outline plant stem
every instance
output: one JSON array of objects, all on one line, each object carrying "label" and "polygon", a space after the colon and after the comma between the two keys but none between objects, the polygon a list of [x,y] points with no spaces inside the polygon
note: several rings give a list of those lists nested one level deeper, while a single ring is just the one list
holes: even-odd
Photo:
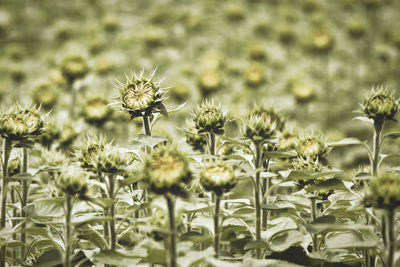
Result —
[{"label": "plant stem", "polygon": [[209,149],[210,155],[215,156],[216,154],[216,138],[215,133],[211,132],[209,134],[210,140],[209,144],[210,142]]},{"label": "plant stem", "polygon": [[65,248],[64,263],[64,267],[72,267],[71,263],[72,249],[72,241],[73,243],[72,234],[72,227],[71,222],[73,203],[73,197],[66,193],[65,198],[65,231],[64,244]]},{"label": "plant stem", "polygon": [[[255,181],[254,196],[256,219],[255,223],[256,233],[256,241],[260,241],[261,239],[261,214],[260,187],[261,178],[260,177],[260,171],[262,155],[262,144],[260,143],[255,143],[256,152],[255,157],[254,163],[255,169]],[[256,255],[257,259],[261,259],[261,248],[257,248],[256,251]]]},{"label": "plant stem", "polygon": [[115,250],[116,248],[117,239],[116,237],[115,220],[115,194],[114,196],[115,190],[115,177],[114,175],[110,175],[109,178],[109,196],[114,202],[111,206],[110,209],[110,214],[111,218],[110,223],[110,238],[111,236],[110,242],[110,246],[111,250]]},{"label": "plant stem", "polygon": [[[3,148],[3,171],[2,192],[2,196],[1,209],[0,230],[4,229],[6,224],[6,216],[7,198],[8,176],[8,163],[12,147],[12,143],[10,139],[6,138],[4,139]],[[6,263],[6,244],[1,247],[0,266],[1,267],[5,267]]]},{"label": "plant stem", "polygon": [[77,98],[77,93],[73,86],[74,81],[73,80],[69,80],[67,84],[67,90],[70,90],[71,92],[71,103],[69,113],[70,111],[70,118],[73,119],[75,118],[75,110]]},{"label": "plant stem", "polygon": [[395,209],[391,208],[387,210],[386,219],[387,221],[386,236],[387,243],[386,248],[386,262],[385,266],[388,267],[394,267],[394,257],[396,246],[395,228],[394,224],[395,220]]},{"label": "plant stem", "polygon": [[149,116],[145,115],[143,115],[143,124],[145,135],[150,136],[152,135],[151,130],[150,121]]},{"label": "plant stem", "polygon": [[379,119],[375,119],[377,120],[374,120],[374,132],[373,149],[372,168],[372,175],[376,176],[378,173],[378,167],[380,155],[381,145],[381,138],[383,125],[384,121]]},{"label": "plant stem", "polygon": [[[22,230],[24,230],[26,227],[27,218],[26,217],[25,208],[27,204],[28,200],[28,197],[29,185],[27,180],[23,180],[22,183],[22,197],[21,210],[21,214],[23,218],[24,221],[22,225]],[[27,173],[28,171],[28,150],[24,146],[23,151],[22,172],[23,173]],[[26,234],[24,231],[21,234],[21,242],[26,245]],[[22,246],[21,251],[21,259],[24,259],[25,255],[25,246]]]},{"label": "plant stem", "polygon": [[217,194],[215,194],[215,204],[214,223],[214,241],[215,257],[218,258],[219,256],[219,241],[220,235],[219,226],[220,208],[221,196]]},{"label": "plant stem", "polygon": [[176,236],[175,215],[175,205],[174,201],[173,196],[172,196],[168,194],[165,195],[166,199],[168,208],[170,229],[170,244],[169,248],[170,252],[170,263],[169,267],[175,267],[177,266],[177,262],[176,241]]},{"label": "plant stem", "polygon": [[[312,221],[315,221],[317,219],[316,210],[316,198],[314,197],[312,197],[310,198],[311,202],[311,209]],[[313,252],[315,252],[319,250],[318,245],[318,238],[317,234],[313,234],[312,236],[313,248]]]},{"label": "plant stem", "polygon": [[[267,229],[268,215],[268,210],[262,209],[262,229],[266,230]],[[268,179],[264,179],[262,182],[262,194],[263,196],[268,193],[269,188],[269,184],[270,180]],[[263,197],[263,205],[267,205],[268,203],[268,195],[266,195],[264,199]],[[266,162],[265,169],[268,172],[270,160],[269,158]]]}]

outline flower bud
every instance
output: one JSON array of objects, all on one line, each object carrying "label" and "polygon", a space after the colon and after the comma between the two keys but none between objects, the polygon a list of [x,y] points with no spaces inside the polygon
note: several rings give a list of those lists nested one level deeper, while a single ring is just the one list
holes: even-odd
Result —
[{"label": "flower bud", "polygon": [[164,90],[160,86],[160,82],[154,82],[153,78],[155,71],[147,77],[145,77],[143,71],[138,75],[135,74],[133,78],[131,79],[128,78],[126,82],[122,88],[118,88],[120,93],[118,100],[121,102],[123,109],[131,115],[132,119],[140,116],[153,114],[151,113],[156,112],[160,112],[158,108],[162,105]]},{"label": "flower bud", "polygon": [[313,87],[307,83],[300,81],[294,81],[290,86],[291,91],[298,103],[307,103],[314,99],[316,94],[315,95],[315,91]]},{"label": "flower bud", "polygon": [[21,141],[36,137],[42,133],[44,126],[44,122],[39,112],[39,109],[32,107],[28,109],[22,109],[18,107],[13,111],[9,113],[1,115],[0,120],[0,133],[3,138],[8,138],[12,140],[16,140]]},{"label": "flower bud", "polygon": [[89,69],[85,59],[81,56],[77,55],[72,55],[64,58],[61,64],[61,71],[63,75],[70,83],[78,79],[82,78],[88,73]]},{"label": "flower bud", "polygon": [[384,172],[377,177],[371,179],[369,184],[370,190],[369,197],[372,203],[376,208],[393,209],[400,206],[400,178],[397,174]]},{"label": "flower bud", "polygon": [[268,108],[262,105],[256,107],[251,111],[251,115],[258,115],[266,118],[270,118],[270,120],[276,124],[276,129],[281,132],[284,130],[285,126],[285,121],[283,117],[280,113],[276,112],[273,107],[268,107]]},{"label": "flower bud", "polygon": [[273,118],[264,114],[250,113],[244,121],[242,131],[243,135],[248,139],[254,142],[261,142],[265,139],[270,139],[276,137],[277,127],[277,122],[273,120]]},{"label": "flower bud", "polygon": [[265,71],[261,64],[257,63],[253,63],[246,69],[245,74],[245,80],[248,86],[256,87],[262,84],[266,79]]},{"label": "flower bud", "polygon": [[154,151],[146,160],[144,166],[144,176],[152,191],[158,194],[163,194],[169,192],[169,193],[178,194],[182,191],[184,184],[189,182],[193,177],[189,168],[189,163],[187,157],[175,147],[167,146]]},{"label": "flower bud", "polygon": [[227,120],[226,114],[224,114],[219,106],[215,106],[212,102],[208,102],[206,101],[193,112],[193,120],[195,128],[198,130],[198,133],[209,132],[207,133],[223,134],[224,130],[223,128]]},{"label": "flower bud", "polygon": [[390,94],[387,89],[380,87],[377,91],[373,88],[368,96],[364,100],[362,107],[364,112],[370,119],[383,121],[384,120],[393,120],[399,109],[399,105],[398,100],[395,99],[393,90]]},{"label": "flower bud", "polygon": [[222,85],[222,77],[220,72],[216,69],[207,69],[209,70],[205,70],[202,74],[201,72],[198,83],[200,88],[203,95],[206,96],[217,91]]},{"label": "flower bud", "polygon": [[46,109],[50,109],[54,107],[57,102],[58,98],[58,94],[53,85],[48,82],[41,82],[33,89],[32,94],[32,98],[35,103],[42,106],[42,107]]},{"label": "flower bud", "polygon": [[330,32],[323,30],[321,30],[313,33],[311,39],[311,48],[314,52],[319,53],[326,53],[330,51],[333,47],[334,46],[334,42],[333,37]]},{"label": "flower bud", "polygon": [[204,147],[207,143],[207,142],[204,136],[196,133],[196,129],[193,128],[188,131],[185,132],[186,142],[188,144],[192,147],[193,150],[204,152]]},{"label": "flower bud", "polygon": [[106,149],[100,152],[97,158],[97,170],[104,173],[111,174],[122,174],[125,170],[126,172],[129,162],[130,164],[130,159],[129,154],[120,152],[118,149],[113,149],[112,147],[108,146],[107,145]]},{"label": "flower bud", "polygon": [[55,183],[56,187],[62,192],[66,194],[68,194],[72,196],[77,196],[81,198],[83,198],[86,194],[88,190],[87,178],[85,174],[85,173],[78,169],[70,168],[69,168],[58,176]]},{"label": "flower bud", "polygon": [[82,168],[96,173],[97,172],[98,172],[97,166],[98,168],[98,155],[103,152],[106,148],[107,144],[103,139],[94,138],[92,139],[87,139],[85,143],[81,147],[80,151],[79,152],[78,159]]},{"label": "flower bud", "polygon": [[104,99],[100,97],[95,97],[87,99],[83,107],[83,116],[86,121],[87,122],[94,125],[98,127],[100,127],[109,119],[110,119],[112,113],[111,109],[107,107],[108,103],[107,100]]},{"label": "flower bud", "polygon": [[235,179],[233,171],[223,163],[219,163],[217,164],[213,164],[205,167],[200,175],[200,181],[204,188],[207,190],[215,192],[218,195],[222,195],[222,193],[227,192],[234,187],[235,183]]},{"label": "flower bud", "polygon": [[297,152],[299,156],[303,158],[316,159],[322,160],[323,159],[327,156],[328,152],[328,148],[325,143],[324,139],[319,135],[311,135],[307,137],[300,138],[297,145]]},{"label": "flower bud", "polygon": [[9,177],[10,177],[17,174],[21,172],[21,161],[19,157],[14,157],[16,158],[11,159],[8,164],[8,173]]}]

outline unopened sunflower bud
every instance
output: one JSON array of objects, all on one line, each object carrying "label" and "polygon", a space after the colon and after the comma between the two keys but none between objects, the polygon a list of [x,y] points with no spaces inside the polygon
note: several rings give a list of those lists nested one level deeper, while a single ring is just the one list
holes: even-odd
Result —
[{"label": "unopened sunflower bud", "polygon": [[362,108],[364,112],[370,119],[382,121],[385,120],[393,120],[399,109],[399,105],[398,100],[396,100],[394,96],[394,92],[389,92],[381,86],[378,90],[372,89],[369,95],[365,98],[363,103]]},{"label": "unopened sunflower bud", "polygon": [[62,192],[69,195],[73,196],[77,196],[81,198],[83,198],[86,194],[88,190],[87,178],[85,174],[82,170],[71,168],[69,168],[69,169],[61,173],[57,178],[55,184],[58,189]]},{"label": "unopened sunflower bud", "polygon": [[292,168],[295,170],[297,170],[309,172],[311,173],[318,172],[322,171],[324,167],[322,163],[322,162],[317,159],[298,157],[291,161]]},{"label": "unopened sunflower bud", "polygon": [[82,56],[78,55],[72,55],[64,58],[61,64],[61,71],[66,80],[70,82],[70,83],[78,79],[82,78],[88,73],[89,69],[85,59]]},{"label": "unopened sunflower bud", "polygon": [[290,88],[293,95],[299,104],[300,103],[307,103],[314,99],[316,95],[315,91],[313,87],[307,83],[300,81],[296,81],[292,83],[291,88]]},{"label": "unopened sunflower bud", "polygon": [[314,52],[321,53],[326,53],[330,51],[333,47],[334,45],[334,41],[333,37],[330,32],[323,30],[322,30],[314,33],[313,32],[311,43],[311,48],[312,48]]},{"label": "unopened sunflower bud", "polygon": [[182,190],[184,184],[189,182],[193,177],[189,168],[189,163],[187,157],[175,147],[166,146],[154,151],[147,159],[144,166],[144,175],[145,179],[150,186],[151,190],[158,194],[163,194],[168,192],[174,194],[179,194]]},{"label": "unopened sunflower bud", "polygon": [[193,128],[188,131],[185,132],[186,142],[188,144],[194,149],[192,150],[202,151],[203,153],[204,149],[204,148],[207,143],[206,139],[203,135],[195,133],[197,132],[196,129]]},{"label": "unopened sunflower bud", "polygon": [[201,91],[204,96],[210,95],[212,93],[216,92],[222,85],[222,80],[221,73],[216,69],[209,69],[200,74],[200,75],[198,83]]},{"label": "unopened sunflower bud", "polygon": [[10,177],[17,174],[21,172],[21,161],[19,157],[16,157],[9,161],[8,166],[8,173]]},{"label": "unopened sunflower bud", "polygon": [[99,154],[103,152],[106,148],[107,144],[103,139],[93,138],[95,139],[90,139],[86,140],[85,144],[81,146],[79,153],[78,159],[82,168],[88,170],[88,171],[97,172],[97,167],[98,158]]},{"label": "unopened sunflower bud", "polygon": [[256,87],[262,84],[266,79],[265,71],[261,64],[257,63],[254,63],[250,65],[245,72],[245,80],[248,86]]},{"label": "unopened sunflower bud", "polygon": [[235,179],[233,171],[229,167],[222,163],[210,165],[204,168],[200,175],[200,181],[203,186],[206,190],[216,192],[214,193],[221,196],[224,192],[228,192],[235,184]]},{"label": "unopened sunflower bud", "polygon": [[215,105],[211,102],[205,102],[193,112],[193,120],[195,128],[197,129],[199,133],[208,132],[208,133],[223,134],[224,130],[223,128],[227,120],[227,118],[220,107]]},{"label": "unopened sunflower bud", "polygon": [[0,133],[3,138],[8,138],[11,140],[16,140],[21,141],[36,137],[42,133],[44,128],[44,122],[38,109],[34,107],[27,109],[22,109],[18,107],[13,111],[9,113],[1,115],[0,120]]},{"label": "unopened sunflower bud", "polygon": [[49,150],[47,149],[41,149],[40,165],[43,166],[55,168],[66,166],[68,165],[68,160],[66,156],[61,152],[57,150],[53,149]]},{"label": "unopened sunflower bud", "polygon": [[251,112],[250,114],[253,115],[257,115],[267,118],[265,119],[270,118],[270,120],[276,124],[276,129],[281,132],[284,130],[285,126],[285,121],[283,117],[280,113],[276,112],[273,107],[266,107],[262,105],[259,106],[255,107]]},{"label": "unopened sunflower bud", "polygon": [[267,116],[259,115],[255,114],[251,114],[247,116],[243,124],[242,132],[245,137],[250,140],[254,142],[261,142],[266,139],[270,139],[276,136],[277,129],[277,125],[275,121],[273,121],[271,117]]},{"label": "unopened sunflower bud", "polygon": [[124,172],[126,170],[130,160],[129,155],[124,154],[119,151],[119,150],[109,147],[108,149],[99,154],[99,155],[97,159],[97,170],[101,172],[112,174],[120,174]]},{"label": "unopened sunflower bud", "polygon": [[110,118],[112,113],[111,109],[107,107],[108,103],[107,100],[104,99],[100,97],[95,97],[87,99],[83,107],[83,116],[88,123],[100,127]]},{"label": "unopened sunflower bud", "polygon": [[154,82],[153,78],[155,71],[147,77],[145,77],[143,71],[138,75],[135,74],[133,78],[131,79],[128,78],[126,82],[119,90],[120,95],[118,99],[122,105],[123,109],[131,115],[132,119],[141,116],[146,115],[150,115],[154,112],[158,112],[163,100],[164,89],[160,87],[160,82]]},{"label": "unopened sunflower bud", "polygon": [[46,109],[50,109],[54,107],[57,102],[58,98],[58,94],[53,85],[48,82],[41,82],[33,89],[32,94],[33,101],[37,104],[42,106],[42,107]]},{"label": "unopened sunflower bud", "polygon": [[370,192],[369,197],[373,206],[377,208],[390,209],[394,209],[400,205],[400,178],[397,174],[384,172],[377,177],[373,178],[370,182]]},{"label": "unopened sunflower bud", "polygon": [[328,148],[325,143],[324,139],[319,135],[311,135],[311,136],[300,138],[297,145],[297,152],[300,157],[304,158],[317,159],[321,160],[325,158],[327,156],[328,152]]}]

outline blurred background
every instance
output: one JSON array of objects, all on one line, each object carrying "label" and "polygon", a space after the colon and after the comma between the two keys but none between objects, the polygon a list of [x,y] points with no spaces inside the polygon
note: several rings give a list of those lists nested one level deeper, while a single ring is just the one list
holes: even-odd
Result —
[{"label": "blurred background", "polygon": [[[157,125],[153,132],[173,138],[184,136],[181,129],[190,127],[190,111],[205,99],[215,99],[232,118],[239,118],[256,104],[273,106],[284,114],[290,127],[299,132],[310,128],[323,132],[331,142],[346,137],[357,137],[363,140],[371,138],[372,132],[366,124],[352,120],[357,115],[352,112],[360,109],[359,105],[372,86],[382,85],[396,91],[400,84],[400,28],[396,26],[400,20],[400,1],[392,0],[186,0],[72,0],[66,1],[44,0],[0,0],[0,101],[4,108],[12,107],[13,103],[30,104],[41,104],[44,110],[51,111],[50,122],[58,142],[69,147],[79,135],[91,133],[105,133],[121,144],[129,143],[129,138],[142,131],[140,121],[130,122],[130,118],[118,110],[120,106],[112,106],[106,114],[100,112],[117,96],[116,81],[126,82],[125,73],[130,77],[133,71],[150,73],[157,67],[155,80],[165,79],[161,85],[169,88],[169,99],[165,101],[167,107],[174,107],[187,101],[185,108]],[[87,65],[88,73],[70,85],[61,70],[64,59],[73,56],[83,57]],[[351,153],[337,154],[341,166],[350,166],[368,161],[365,151],[352,148]],[[238,134],[237,123],[233,121],[227,134],[234,136]],[[68,111],[73,104],[77,117],[68,120]],[[386,131],[396,131],[400,127],[394,123],[387,125]],[[89,116],[105,116],[101,122],[94,120]],[[396,150],[397,146],[389,145],[386,150]],[[71,95],[71,89],[76,91],[76,101]]]}]

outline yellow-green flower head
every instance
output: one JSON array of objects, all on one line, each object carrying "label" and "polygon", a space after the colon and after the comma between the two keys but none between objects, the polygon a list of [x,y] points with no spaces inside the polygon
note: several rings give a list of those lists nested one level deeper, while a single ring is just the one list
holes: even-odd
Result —
[{"label": "yellow-green flower head", "polygon": [[35,87],[34,88],[32,92],[32,98],[35,103],[42,106],[42,107],[46,109],[50,109],[54,107],[58,100],[58,93],[52,84],[48,82],[41,82]]},{"label": "yellow-green flower head", "polygon": [[101,97],[93,97],[87,99],[83,107],[83,116],[86,121],[90,124],[91,124],[95,125],[99,127],[103,125],[110,118],[112,114],[112,110],[107,106],[109,102],[105,99]]},{"label": "yellow-green flower head", "polygon": [[299,138],[297,146],[297,152],[300,157],[304,158],[317,159],[321,160],[325,158],[326,157],[328,153],[328,149],[322,136],[317,134],[313,134],[306,137],[300,138]]},{"label": "yellow-green flower head", "polygon": [[286,151],[295,150],[297,147],[298,138],[297,134],[294,133],[290,131],[285,130],[279,140],[279,150],[282,151]]},{"label": "yellow-green flower head", "polygon": [[8,164],[8,174],[10,177],[17,174],[21,172],[21,161],[19,157],[14,157],[16,158],[11,159]]},{"label": "yellow-green flower head", "polygon": [[252,115],[258,115],[266,118],[270,118],[270,120],[276,124],[276,129],[281,132],[284,130],[285,126],[285,121],[283,117],[280,113],[275,111],[273,107],[266,107],[262,105],[256,107],[249,113]]},{"label": "yellow-green flower head", "polygon": [[82,168],[93,172],[98,172],[98,158],[99,154],[105,151],[109,145],[110,144],[106,143],[104,139],[96,137],[92,139],[88,138],[85,143],[81,147],[79,153],[78,159]]},{"label": "yellow-green flower head", "polygon": [[79,133],[73,123],[67,122],[62,125],[60,133],[62,133],[61,134],[58,141],[59,141],[59,143],[60,147],[65,148],[63,149],[70,147],[79,135]]},{"label": "yellow-green flower head", "polygon": [[88,72],[89,68],[86,61],[82,56],[78,55],[71,55],[64,58],[61,64],[61,71],[63,75],[69,82],[73,82],[77,79],[83,78]]},{"label": "yellow-green flower head", "polygon": [[200,74],[198,83],[201,91],[204,96],[206,96],[217,91],[222,85],[222,76],[219,70],[217,69],[208,69],[206,70]]},{"label": "yellow-green flower head", "polygon": [[397,174],[393,173],[383,172],[377,177],[370,180],[370,193],[369,197],[373,205],[377,208],[393,209],[400,206],[400,178]]},{"label": "yellow-green flower head", "polygon": [[62,192],[71,196],[77,196],[80,198],[84,198],[88,190],[87,176],[86,175],[83,171],[75,168],[68,168],[68,169],[62,172],[61,173],[57,178],[55,182],[56,187]]},{"label": "yellow-green flower head", "polygon": [[321,30],[313,33],[311,38],[311,42],[312,48],[315,52],[323,53],[327,53],[328,52],[332,49],[334,45],[334,41],[333,37],[330,32],[329,32],[325,30]]},{"label": "yellow-green flower head", "polygon": [[222,195],[222,193],[227,192],[234,187],[235,183],[235,177],[233,172],[231,168],[229,168],[226,164],[220,163],[216,163],[218,164],[213,164],[205,167],[200,174],[200,181],[204,188],[207,190],[215,192],[218,195]]},{"label": "yellow-green flower head", "polygon": [[297,157],[291,161],[291,165],[294,170],[297,170],[309,172],[311,173],[318,172],[322,171],[324,167],[321,161],[318,160],[318,158],[309,158]]},{"label": "yellow-green flower head", "polygon": [[202,151],[203,153],[204,149],[204,145],[205,146],[207,142],[204,136],[200,134],[198,134],[195,128],[191,128],[190,130],[185,132],[186,142],[188,144],[194,149],[192,150]]},{"label": "yellow-green flower head", "polygon": [[257,63],[253,63],[246,69],[245,74],[245,80],[248,86],[256,87],[262,84],[266,79],[265,70],[262,65],[263,64]]},{"label": "yellow-green flower head", "polygon": [[213,102],[206,101],[194,111],[192,115],[193,117],[193,122],[195,127],[198,131],[198,133],[203,133],[205,132],[219,134],[223,134],[224,130],[223,128],[227,120],[226,114],[222,110],[219,106],[215,106]]},{"label": "yellow-green flower head", "polygon": [[267,116],[264,114],[259,114],[251,112],[245,119],[243,123],[242,132],[243,136],[252,141],[256,143],[259,143],[266,139],[276,138],[277,128],[277,123],[271,116]]},{"label": "yellow-green flower head", "polygon": [[28,108],[30,109],[17,107],[9,113],[1,115],[0,120],[0,133],[3,138],[8,138],[12,140],[16,140],[20,141],[25,140],[36,137],[42,133],[44,129],[44,122],[42,117],[38,108],[34,107]]},{"label": "yellow-green flower head", "polygon": [[393,120],[399,109],[399,105],[398,100],[395,99],[394,95],[394,91],[390,92],[382,87],[381,87],[376,90],[373,88],[368,96],[364,100],[363,105],[361,105],[364,112],[370,119],[377,120]]},{"label": "yellow-green flower head", "polygon": [[167,192],[175,194],[179,194],[184,186],[186,184],[193,178],[189,167],[189,163],[187,157],[175,147],[167,146],[153,151],[153,152],[146,160],[144,166],[144,177],[151,189],[153,191],[158,194],[163,194]]},{"label": "yellow-green flower head", "polygon": [[297,102],[302,103],[306,103],[314,99],[316,95],[315,90],[311,85],[305,82],[301,81],[295,81],[291,84],[290,88],[293,95],[297,101]]},{"label": "yellow-green flower head", "polygon": [[164,99],[163,94],[165,93],[164,89],[160,87],[160,82],[155,82],[154,77],[155,71],[147,77],[144,76],[144,72],[142,70],[138,75],[134,74],[132,79],[127,78],[126,84],[121,84],[122,86],[118,88],[120,95],[118,99],[122,105],[123,109],[128,112],[131,116],[133,118],[145,115],[149,115],[156,112],[160,112],[160,108]]}]

